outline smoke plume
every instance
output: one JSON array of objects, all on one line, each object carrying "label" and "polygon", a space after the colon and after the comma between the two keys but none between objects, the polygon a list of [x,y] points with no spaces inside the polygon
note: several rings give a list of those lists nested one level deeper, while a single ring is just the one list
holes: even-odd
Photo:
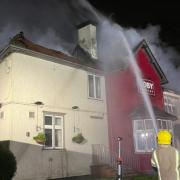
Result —
[{"label": "smoke plume", "polygon": [[178,81],[180,78],[180,67],[174,65],[174,64],[180,56],[173,48],[168,46],[160,40],[159,33],[162,27],[149,25],[144,29],[124,28],[120,26],[94,9],[87,1],[83,0],[31,0],[26,1],[22,0],[1,0],[0,13],[0,19],[1,23],[0,30],[0,48],[2,48],[8,43],[10,38],[11,38],[19,32],[23,31],[26,37],[31,40],[46,47],[62,51],[71,54],[78,41],[76,26],[88,20],[94,21],[98,22],[97,31],[99,55],[100,60],[111,62],[116,61],[120,59],[122,63],[126,63],[127,51],[123,45],[120,30],[125,35],[132,49],[143,39],[147,41],[153,53],[165,74],[169,82],[167,87],[173,90],[180,91],[180,86],[178,86]]},{"label": "smoke plume", "polygon": [[22,0],[1,0],[0,11],[0,20],[1,24],[0,29],[0,49],[7,44],[10,38],[17,34],[18,32],[23,31],[26,37],[31,40],[35,42],[39,43],[50,48],[58,50],[65,50],[69,52],[73,50],[74,46],[77,41],[77,33],[76,26],[85,21],[90,19],[92,20],[96,19],[96,14],[90,10],[90,6],[85,6],[85,2],[79,0],[73,1],[75,0],[30,0],[26,1]]}]

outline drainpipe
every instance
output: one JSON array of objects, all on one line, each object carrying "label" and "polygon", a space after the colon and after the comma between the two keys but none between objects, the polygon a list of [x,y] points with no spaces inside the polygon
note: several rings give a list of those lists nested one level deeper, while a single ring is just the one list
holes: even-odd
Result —
[{"label": "drainpipe", "polygon": [[44,104],[44,103],[40,101],[37,101],[33,104],[37,105],[37,118],[36,127],[36,131],[37,131],[41,130],[41,126],[39,126],[39,119],[38,115],[39,111],[38,113],[38,108],[39,106],[43,106]]}]

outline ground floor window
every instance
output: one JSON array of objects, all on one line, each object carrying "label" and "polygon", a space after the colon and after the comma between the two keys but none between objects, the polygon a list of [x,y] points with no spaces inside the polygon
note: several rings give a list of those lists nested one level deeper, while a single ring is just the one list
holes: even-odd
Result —
[{"label": "ground floor window", "polygon": [[[156,146],[156,137],[155,132],[153,127],[153,123],[151,119],[143,119],[139,120],[134,120],[133,123],[134,138],[135,150],[137,152],[152,152],[153,150]],[[157,128],[160,129],[166,129],[172,132],[173,134],[172,125],[172,121],[168,120],[157,119]]]},{"label": "ground floor window", "polygon": [[44,115],[44,129],[46,138],[45,147],[48,148],[63,148],[63,116],[61,116],[56,114],[50,113]]}]

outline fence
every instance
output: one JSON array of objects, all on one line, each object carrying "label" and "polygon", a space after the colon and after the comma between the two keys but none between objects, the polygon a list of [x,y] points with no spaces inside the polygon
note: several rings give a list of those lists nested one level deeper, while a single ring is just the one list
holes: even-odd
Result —
[{"label": "fence", "polygon": [[[116,153],[111,152],[110,149],[101,144],[93,144],[92,147],[92,155],[93,153],[92,159],[93,157],[92,161],[93,165],[107,165],[111,167],[116,170],[117,170],[117,160],[118,154]],[[122,169],[124,173],[128,173],[137,172],[140,168],[140,163],[138,157],[133,154],[128,153],[126,152],[122,152]]]}]

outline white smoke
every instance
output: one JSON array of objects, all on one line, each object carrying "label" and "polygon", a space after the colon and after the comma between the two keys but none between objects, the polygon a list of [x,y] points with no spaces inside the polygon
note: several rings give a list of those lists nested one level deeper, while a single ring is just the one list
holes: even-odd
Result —
[{"label": "white smoke", "polygon": [[160,40],[160,36],[159,36],[161,29],[161,27],[159,26],[155,26],[149,25],[144,29],[131,29],[131,31],[136,31],[136,33],[131,33],[135,36],[127,36],[131,38],[130,44],[134,39],[134,41],[140,38],[141,36],[141,39],[145,39],[147,42],[152,52],[160,66],[167,78],[169,82],[165,87],[166,87],[173,90],[178,91],[180,92],[180,85],[178,82],[178,81],[180,78],[180,66],[178,69],[174,64],[175,60],[178,59],[180,60],[180,54],[172,47],[167,46],[165,43]]},{"label": "white smoke", "polygon": [[175,60],[180,60],[180,54],[172,47],[167,46],[164,42],[161,41],[159,34],[161,30],[160,26],[147,25],[147,27],[143,29],[128,28],[124,28],[114,22],[113,22],[108,19],[105,20],[103,19],[100,24],[99,29],[99,40],[98,38],[99,44],[99,55],[100,59],[106,62],[116,62],[119,60],[124,63],[126,62],[127,52],[123,44],[121,34],[120,32],[123,32],[132,50],[144,39],[145,39],[153,53],[162,70],[167,78],[169,83],[165,85],[163,85],[167,88],[180,92],[180,83],[179,85],[178,81],[180,78],[180,67],[177,68],[174,64]]},{"label": "white smoke", "polygon": [[[24,31],[26,37],[33,41],[49,48],[71,53],[76,45],[77,41],[77,32],[76,25],[88,20],[94,20],[98,21],[98,25],[97,29],[98,33],[98,41],[99,55],[100,59],[110,63],[120,59],[122,63],[126,63],[127,52],[124,47],[119,32],[122,31],[126,37],[132,49],[143,39],[146,40],[167,78],[169,82],[166,86],[174,90],[180,91],[180,85],[178,85],[178,81],[180,78],[180,68],[175,67],[174,61],[180,58],[180,55],[171,47],[166,46],[160,39],[159,34],[161,27],[149,25],[144,29],[124,28],[108,19],[92,7],[87,1],[81,0],[65,0],[57,1],[59,0],[50,1],[46,0],[42,2],[29,0],[26,2],[22,0],[16,0],[10,1],[2,1],[0,8],[0,18],[1,22],[0,33],[0,48],[4,47],[9,41],[9,39],[21,31]],[[21,7],[23,7],[23,12],[21,8]]]},{"label": "white smoke", "polygon": [[71,53],[74,49],[77,42],[77,28],[76,26],[90,19],[93,20],[97,18],[97,14],[90,5],[85,1],[79,0],[73,1],[75,0],[52,0],[44,0],[43,2],[39,0],[36,1],[32,0],[25,1],[21,0],[8,0],[1,2],[0,11],[0,20],[1,24],[0,29],[0,49],[2,49],[5,45],[9,43],[9,39],[13,37],[21,31],[23,31],[26,38],[36,43],[40,43],[40,44],[49,48],[65,52]]},{"label": "white smoke", "polygon": [[126,48],[123,43],[122,38],[122,33],[123,29],[119,25],[109,21],[110,20],[103,20],[103,21],[99,23],[98,34],[98,51],[99,59],[102,61],[112,65],[114,63],[126,63],[126,57],[128,57],[128,52]]},{"label": "white smoke", "polygon": [[52,49],[64,52],[64,53],[69,54],[69,52],[65,49],[69,49],[70,44],[68,43],[66,43],[66,41],[60,37],[58,37],[58,36],[54,30],[50,28],[42,35],[40,37],[38,32],[37,36],[38,34],[38,36],[36,40],[37,44],[43,45],[43,46],[47,47],[51,47],[51,49]]}]

